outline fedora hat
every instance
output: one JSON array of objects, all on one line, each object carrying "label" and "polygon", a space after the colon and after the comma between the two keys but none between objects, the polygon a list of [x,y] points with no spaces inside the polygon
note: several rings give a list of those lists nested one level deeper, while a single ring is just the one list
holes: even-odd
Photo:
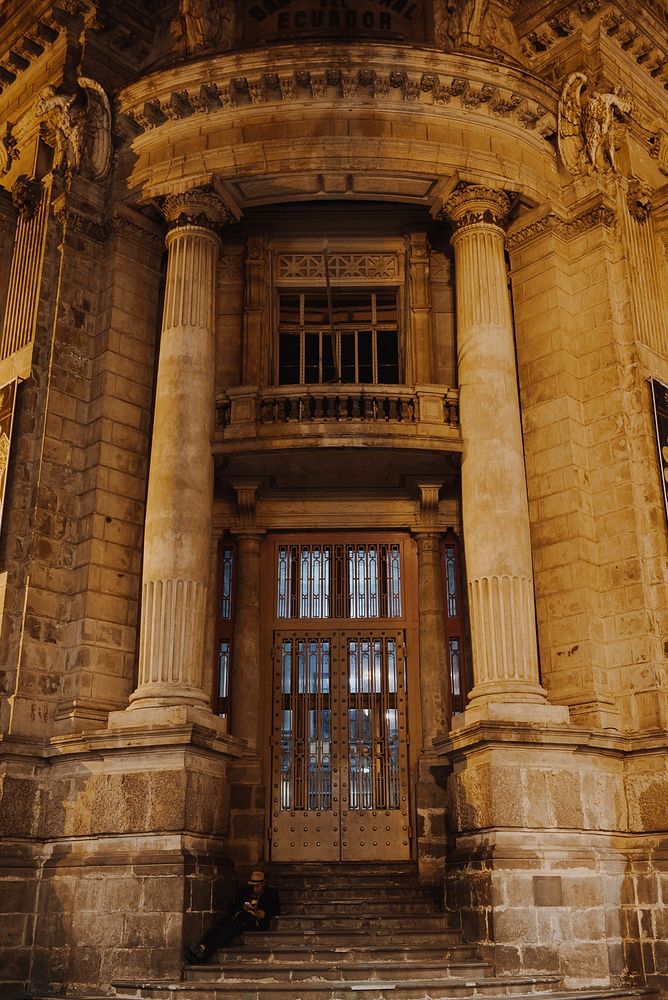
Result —
[{"label": "fedora hat", "polygon": [[251,872],[249,880],[250,883],[261,883],[265,881],[265,876],[263,871],[259,870],[256,870]]}]

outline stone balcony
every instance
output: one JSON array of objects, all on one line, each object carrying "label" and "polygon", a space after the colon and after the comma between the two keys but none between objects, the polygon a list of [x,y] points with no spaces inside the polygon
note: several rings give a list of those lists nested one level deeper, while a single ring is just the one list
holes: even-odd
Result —
[{"label": "stone balcony", "polygon": [[433,385],[383,385],[332,384],[305,386],[283,386],[265,389],[249,386],[236,387],[217,397],[217,426],[214,453],[240,453],[290,448],[394,448],[459,452],[461,447],[457,390]]}]

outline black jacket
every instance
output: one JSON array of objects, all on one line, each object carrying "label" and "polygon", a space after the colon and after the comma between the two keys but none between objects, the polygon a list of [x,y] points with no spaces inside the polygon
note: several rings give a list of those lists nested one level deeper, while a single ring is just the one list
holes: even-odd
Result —
[{"label": "black jacket", "polygon": [[[265,885],[262,892],[257,899],[256,908],[264,912],[265,916],[261,919],[257,919],[257,925],[259,929],[268,929],[272,918],[279,915],[281,911],[278,892],[270,886]],[[235,905],[235,909],[247,912],[243,910],[243,903],[253,900],[256,890],[250,885],[246,885],[239,895]]]}]

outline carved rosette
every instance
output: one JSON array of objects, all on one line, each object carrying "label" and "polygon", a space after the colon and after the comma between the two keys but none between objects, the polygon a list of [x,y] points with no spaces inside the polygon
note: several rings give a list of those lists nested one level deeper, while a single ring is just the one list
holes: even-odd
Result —
[{"label": "carved rosette", "polygon": [[504,192],[478,185],[472,185],[460,184],[444,203],[443,214],[450,219],[456,233],[465,228],[474,225],[486,224],[502,229],[508,214],[510,205],[509,198]]},{"label": "carved rosette", "polygon": [[210,186],[192,189],[165,197],[162,203],[162,211],[168,224],[169,232],[187,227],[205,229],[217,234],[221,227],[234,221],[232,214],[218,194]]}]

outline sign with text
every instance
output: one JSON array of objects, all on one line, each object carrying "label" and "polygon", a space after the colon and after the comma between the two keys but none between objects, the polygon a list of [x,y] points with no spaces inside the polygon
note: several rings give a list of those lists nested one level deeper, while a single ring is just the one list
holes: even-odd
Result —
[{"label": "sign with text", "polygon": [[652,377],[650,381],[652,394],[661,478],[666,516],[668,520],[668,387]]},{"label": "sign with text", "polygon": [[267,41],[289,41],[300,37],[383,38],[390,40],[425,41],[427,37],[425,9],[425,0],[252,0],[244,6],[244,41],[249,44]]}]

